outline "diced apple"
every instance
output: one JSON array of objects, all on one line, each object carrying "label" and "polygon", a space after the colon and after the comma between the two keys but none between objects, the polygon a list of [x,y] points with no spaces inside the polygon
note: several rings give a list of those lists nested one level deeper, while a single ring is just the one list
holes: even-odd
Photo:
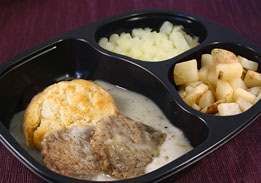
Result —
[{"label": "diced apple", "polygon": [[169,38],[169,40],[173,42],[174,46],[178,49],[182,50],[186,50],[190,49],[190,47],[187,42],[185,38],[181,32],[180,31],[176,31],[173,29],[174,30],[170,33]]},{"label": "diced apple", "polygon": [[160,28],[160,32],[168,35],[172,32],[173,28],[173,24],[171,22],[167,21],[166,21],[164,22],[163,22],[162,26]]}]

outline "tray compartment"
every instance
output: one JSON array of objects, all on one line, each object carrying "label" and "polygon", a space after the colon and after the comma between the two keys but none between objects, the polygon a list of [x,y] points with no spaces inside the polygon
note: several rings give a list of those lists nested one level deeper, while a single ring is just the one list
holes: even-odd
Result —
[{"label": "tray compartment", "polygon": [[[186,16],[176,13],[170,13],[164,12],[166,13],[154,12],[149,12],[147,13],[134,13],[128,16],[116,19],[108,20],[110,21],[100,23],[93,29],[94,37],[94,44],[98,44],[99,39],[103,37],[108,37],[112,34],[115,33],[119,34],[123,32],[130,33],[132,29],[137,28],[145,28],[147,27],[152,28],[153,31],[159,31],[160,27],[164,21],[169,21],[176,25],[181,25],[184,27],[184,31],[190,35],[199,37],[199,42],[202,43],[206,39],[207,35],[207,31],[205,27],[199,21],[194,18]],[[115,54],[121,57],[130,57],[117,54],[109,51],[105,51],[110,54]],[[104,49],[98,46],[97,48],[104,51]]]},{"label": "tray compartment", "polygon": [[[28,158],[29,154],[24,151],[14,140],[8,132],[10,120],[14,114],[25,109],[33,96],[49,85],[58,81],[65,80],[70,80],[76,78],[80,78],[92,80],[103,80],[111,83],[142,94],[152,99],[158,105],[173,124],[181,129],[194,147],[199,147],[206,139],[208,135],[208,126],[199,118],[187,113],[174,102],[169,92],[164,83],[148,70],[131,62],[125,61],[102,54],[95,50],[85,41],[73,39],[67,39],[50,45],[40,50],[35,53],[15,62],[0,75],[0,86],[11,86],[4,89],[6,90],[0,90],[1,101],[0,108],[0,127],[2,127],[4,142],[9,149],[22,159],[22,162],[29,166],[33,171],[37,172],[42,171],[42,176],[46,177],[50,176],[49,171],[34,160]],[[189,160],[186,157],[184,161],[175,161],[177,165]]]}]

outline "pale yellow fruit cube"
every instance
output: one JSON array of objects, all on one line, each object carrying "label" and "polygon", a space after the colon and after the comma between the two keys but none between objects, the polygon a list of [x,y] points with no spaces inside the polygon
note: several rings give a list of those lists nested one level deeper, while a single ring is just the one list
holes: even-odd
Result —
[{"label": "pale yellow fruit cube", "polygon": [[183,51],[190,49],[190,48],[185,38],[181,32],[176,31],[172,31],[169,36],[169,39],[172,41],[176,48],[180,49],[181,50],[185,50]]},{"label": "pale yellow fruit cube", "polygon": [[177,63],[174,68],[174,80],[176,85],[180,85],[185,84],[196,81],[198,81],[199,77],[198,78],[197,61],[194,59],[192,60],[180,63]]},{"label": "pale yellow fruit cube", "polygon": [[118,34],[112,34],[109,39],[110,42],[116,45],[117,40],[120,38]]},{"label": "pale yellow fruit cube", "polygon": [[166,22],[163,22],[162,26],[160,28],[160,33],[163,33],[168,35],[172,32],[173,26],[174,25],[170,22],[168,21],[164,21]]}]

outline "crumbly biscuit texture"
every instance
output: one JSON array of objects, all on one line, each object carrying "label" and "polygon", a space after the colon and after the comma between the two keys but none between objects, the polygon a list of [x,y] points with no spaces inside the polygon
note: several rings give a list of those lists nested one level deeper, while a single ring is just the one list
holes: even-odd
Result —
[{"label": "crumbly biscuit texture", "polygon": [[118,110],[114,101],[110,94],[108,93],[102,88],[93,82],[85,80],[78,79],[76,80],[59,82],[48,87],[32,99],[25,112],[24,119],[24,132],[27,145],[28,145],[39,150],[41,149],[41,141],[45,135],[61,129],[65,129],[75,125],[79,127],[83,127],[86,125],[95,125],[97,121],[105,117],[118,113]]}]

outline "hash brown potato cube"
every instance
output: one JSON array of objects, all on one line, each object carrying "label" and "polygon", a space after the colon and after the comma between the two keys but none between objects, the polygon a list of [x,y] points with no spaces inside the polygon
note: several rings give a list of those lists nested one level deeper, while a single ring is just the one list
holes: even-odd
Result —
[{"label": "hash brown potato cube", "polygon": [[247,87],[244,82],[241,78],[236,78],[234,79],[229,81],[230,85],[232,86],[233,90],[236,90],[238,88],[247,89]]},{"label": "hash brown potato cube", "polygon": [[245,84],[249,87],[261,86],[261,73],[256,72],[254,71],[248,70],[245,76],[244,80]]},{"label": "hash brown potato cube", "polygon": [[213,60],[216,64],[220,64],[237,63],[238,61],[238,60],[236,56],[233,52],[227,50],[216,48],[214,49],[212,49],[211,53]]},{"label": "hash brown potato cube", "polygon": [[207,83],[208,81],[208,68],[206,67],[201,67],[198,73],[199,76],[199,80],[204,82]]},{"label": "hash brown potato cube", "polygon": [[213,67],[208,67],[208,74],[207,78],[208,76],[208,81],[212,86],[216,86],[218,78],[218,73],[215,66],[211,66]]},{"label": "hash brown potato cube", "polygon": [[243,112],[247,110],[253,106],[253,104],[248,101],[246,101],[246,100],[242,98],[238,98],[236,101],[236,103],[238,103],[240,107],[241,111],[243,111]]},{"label": "hash brown potato cube", "polygon": [[243,67],[244,68],[248,70],[257,71],[258,67],[258,63],[247,59],[241,56],[236,57],[238,58],[238,60]]},{"label": "hash brown potato cube", "polygon": [[214,64],[213,62],[212,55],[210,54],[202,54],[201,57],[201,69],[203,67],[207,67]]},{"label": "hash brown potato cube", "polygon": [[239,104],[235,103],[222,103],[217,106],[218,110],[218,114],[222,116],[226,116],[235,115],[241,113],[241,108],[240,110]]},{"label": "hash brown potato cube", "polygon": [[227,81],[219,80],[217,81],[216,90],[216,96],[217,100],[221,100],[223,99],[227,102],[231,102],[233,98],[233,89]]},{"label": "hash brown potato cube", "polygon": [[176,84],[176,85],[180,85],[185,84],[196,81],[198,81],[199,77],[198,78],[197,61],[194,59],[189,61],[178,63],[176,64],[174,68],[174,80]]},{"label": "hash brown potato cube", "polygon": [[251,87],[253,88],[249,88],[248,91],[253,94],[253,95],[258,96],[261,91],[261,87]]},{"label": "hash brown potato cube", "polygon": [[208,90],[208,86],[202,83],[203,84],[201,84],[196,87],[189,93],[188,92],[184,99],[186,103],[190,106],[191,106],[195,103],[197,103],[197,101],[202,94]]},{"label": "hash brown potato cube", "polygon": [[243,72],[243,68],[240,63],[230,63],[228,64],[217,64],[216,68],[219,75],[222,80],[227,80],[227,81],[237,78],[241,78],[242,72]]},{"label": "hash brown potato cube", "polygon": [[199,106],[200,108],[204,108],[209,106],[215,102],[215,98],[213,94],[209,89],[208,91],[207,91],[200,97],[199,102]]},{"label": "hash brown potato cube", "polygon": [[256,96],[249,92],[241,88],[237,88],[234,92],[234,99],[237,100],[240,98],[241,98],[253,104],[255,103],[256,97]]}]

